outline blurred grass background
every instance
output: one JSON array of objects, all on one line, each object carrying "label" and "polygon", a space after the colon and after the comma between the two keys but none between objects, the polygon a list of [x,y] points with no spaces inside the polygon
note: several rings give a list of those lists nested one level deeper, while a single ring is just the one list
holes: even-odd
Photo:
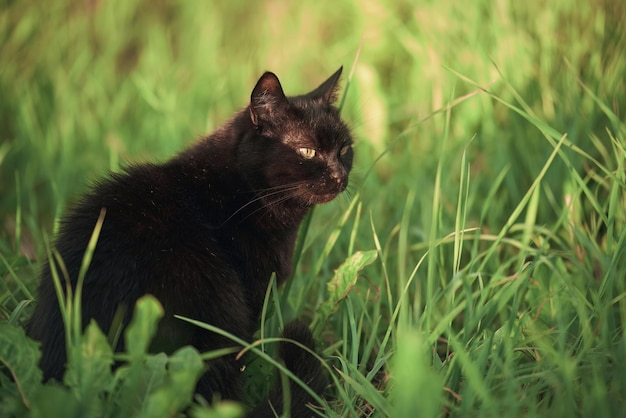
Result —
[{"label": "blurred grass background", "polygon": [[[246,105],[257,77],[266,69],[277,73],[287,94],[299,94],[316,86],[342,64],[345,78],[353,71],[343,115],[355,132],[356,161],[349,193],[358,203],[343,198],[316,210],[303,256],[288,295],[292,313],[313,316],[333,269],[355,249],[379,249],[379,262],[370,268],[327,327],[329,342],[336,342],[345,382],[335,413],[404,416],[450,414],[461,416],[613,415],[626,411],[626,341],[624,336],[626,257],[624,149],[626,96],[626,3],[620,0],[496,1],[345,1],[308,3],[284,1],[51,0],[0,1],[0,271],[3,276],[0,317],[17,324],[23,322],[45,245],[65,207],[96,178],[129,162],[164,160],[223,123],[236,110]],[[340,234],[333,245],[326,244],[334,228]]]}]

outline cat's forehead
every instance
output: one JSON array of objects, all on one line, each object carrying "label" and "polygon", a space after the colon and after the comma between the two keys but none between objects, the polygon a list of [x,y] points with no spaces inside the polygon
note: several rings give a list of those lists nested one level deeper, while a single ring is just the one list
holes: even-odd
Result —
[{"label": "cat's forehead", "polygon": [[335,149],[344,145],[352,142],[351,136],[348,128],[339,116],[338,111],[330,106],[322,106],[315,104],[302,102],[297,104],[293,104],[292,115],[288,123],[284,126],[282,138],[283,142],[293,147],[311,147],[321,149]]},{"label": "cat's forehead", "polygon": [[324,123],[341,122],[341,119],[337,108],[330,104],[313,99],[306,95],[304,96],[290,97],[288,100],[291,106],[295,111],[299,119],[302,119],[312,123],[316,123],[320,124]]}]

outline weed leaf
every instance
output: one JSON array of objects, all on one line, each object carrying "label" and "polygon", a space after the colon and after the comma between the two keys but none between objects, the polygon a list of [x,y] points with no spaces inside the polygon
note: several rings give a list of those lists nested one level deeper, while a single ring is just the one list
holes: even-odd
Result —
[{"label": "weed leaf", "polygon": [[[32,400],[41,386],[42,376],[41,370],[37,367],[40,356],[40,352],[38,348],[38,344],[27,337],[23,329],[12,326],[4,323],[0,323],[0,361],[12,376],[13,382],[24,406],[29,407]],[[2,398],[6,393],[2,387]]]},{"label": "weed leaf", "polygon": [[158,323],[163,314],[163,309],[157,299],[150,295],[148,295],[139,299],[136,304],[133,320],[131,322],[126,331],[126,348],[130,358],[140,357],[147,352],[150,343],[156,332]]},{"label": "weed leaf", "polygon": [[338,309],[338,303],[346,297],[357,282],[359,272],[366,266],[375,261],[377,257],[377,250],[372,250],[368,251],[357,251],[350,257],[336,270],[334,275],[327,285],[327,299],[319,305],[317,315],[314,320],[312,326],[316,334],[320,331],[322,326],[327,320]]}]

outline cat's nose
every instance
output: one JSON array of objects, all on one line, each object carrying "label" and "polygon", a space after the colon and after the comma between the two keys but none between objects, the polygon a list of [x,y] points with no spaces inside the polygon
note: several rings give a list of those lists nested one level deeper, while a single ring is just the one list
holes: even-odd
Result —
[{"label": "cat's nose", "polygon": [[343,180],[343,175],[342,177],[341,173],[336,172],[332,172],[331,174],[330,172],[330,178],[336,182],[336,183],[341,184]]},{"label": "cat's nose", "polygon": [[347,182],[347,173],[344,167],[338,165],[330,167],[327,173],[328,177],[328,182],[332,184],[332,183],[336,183],[336,184],[340,190],[344,189]]},{"label": "cat's nose", "polygon": [[337,191],[340,192],[344,190],[346,186],[346,179],[344,175],[341,174],[343,173],[338,172],[334,172],[330,174],[330,183],[334,182],[336,183]]}]

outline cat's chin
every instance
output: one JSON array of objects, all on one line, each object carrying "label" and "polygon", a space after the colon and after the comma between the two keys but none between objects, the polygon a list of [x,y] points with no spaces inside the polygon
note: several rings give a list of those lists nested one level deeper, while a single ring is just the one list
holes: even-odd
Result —
[{"label": "cat's chin", "polygon": [[328,194],[325,194],[315,195],[310,198],[310,203],[311,205],[318,204],[322,204],[327,203],[333,200],[337,195],[336,193],[332,193]]}]

